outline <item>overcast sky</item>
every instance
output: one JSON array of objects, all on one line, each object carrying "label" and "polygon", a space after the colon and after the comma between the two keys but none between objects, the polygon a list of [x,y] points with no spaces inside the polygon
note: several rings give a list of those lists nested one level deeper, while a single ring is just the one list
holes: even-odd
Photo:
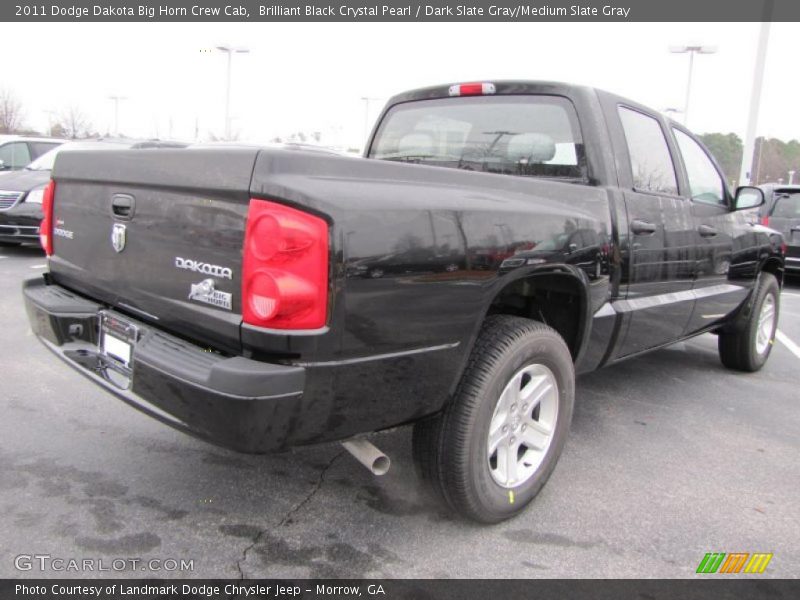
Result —
[{"label": "overcast sky", "polygon": [[[0,55],[6,58],[0,72],[0,86],[12,89],[24,103],[27,125],[46,131],[49,111],[60,111],[73,104],[81,108],[100,133],[113,132],[113,94],[128,96],[120,105],[120,131],[131,136],[194,139],[196,122],[202,139],[224,133],[225,57],[213,48],[221,43],[247,46],[251,53],[234,57],[232,96],[233,129],[245,140],[264,141],[298,131],[320,131],[328,144],[360,146],[365,132],[365,96],[372,98],[369,115],[370,125],[389,96],[406,89],[446,82],[503,79],[543,79],[585,84],[607,89],[658,109],[683,106],[689,55],[669,54],[667,46],[695,42],[719,46],[717,54],[696,57],[688,126],[698,133],[732,131],[744,136],[759,24],[686,24],[496,23],[474,24],[427,23],[183,24],[159,23],[29,23],[4,26],[0,42]],[[800,23],[772,24],[758,134],[787,139],[800,138],[798,50]]]}]

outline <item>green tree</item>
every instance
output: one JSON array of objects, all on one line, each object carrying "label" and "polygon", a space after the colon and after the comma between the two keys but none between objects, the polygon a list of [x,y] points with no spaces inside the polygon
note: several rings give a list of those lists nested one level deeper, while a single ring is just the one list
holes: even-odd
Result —
[{"label": "green tree", "polygon": [[738,181],[743,151],[743,147],[742,140],[734,133],[723,134],[719,133],[707,133],[699,137],[718,161],[729,184],[732,185]]}]

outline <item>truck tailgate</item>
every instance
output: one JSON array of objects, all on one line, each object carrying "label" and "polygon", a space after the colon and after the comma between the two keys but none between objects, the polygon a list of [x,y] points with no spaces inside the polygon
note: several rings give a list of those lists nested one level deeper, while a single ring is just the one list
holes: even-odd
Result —
[{"label": "truck tailgate", "polygon": [[241,303],[240,299],[242,249],[249,197],[249,185],[258,149],[228,147],[223,149],[159,149],[104,152],[73,152],[60,155],[54,171],[55,183],[53,253],[50,259],[50,272],[55,281],[175,333],[231,351],[240,350]]}]

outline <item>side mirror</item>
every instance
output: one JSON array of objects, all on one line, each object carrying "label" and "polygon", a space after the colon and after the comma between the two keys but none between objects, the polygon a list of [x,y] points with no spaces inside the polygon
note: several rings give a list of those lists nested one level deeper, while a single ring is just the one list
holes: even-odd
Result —
[{"label": "side mirror", "polygon": [[743,210],[755,208],[761,206],[765,203],[764,191],[757,187],[749,186],[742,186],[737,189],[734,202],[734,210]]}]

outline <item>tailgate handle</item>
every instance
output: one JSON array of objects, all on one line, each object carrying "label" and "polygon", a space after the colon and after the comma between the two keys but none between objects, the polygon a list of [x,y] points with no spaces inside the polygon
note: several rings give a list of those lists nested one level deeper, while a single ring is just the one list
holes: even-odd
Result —
[{"label": "tailgate handle", "polygon": [[133,215],[135,207],[135,201],[132,196],[125,194],[115,194],[112,198],[112,212],[114,216],[123,219],[130,219]]}]

